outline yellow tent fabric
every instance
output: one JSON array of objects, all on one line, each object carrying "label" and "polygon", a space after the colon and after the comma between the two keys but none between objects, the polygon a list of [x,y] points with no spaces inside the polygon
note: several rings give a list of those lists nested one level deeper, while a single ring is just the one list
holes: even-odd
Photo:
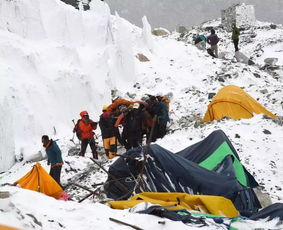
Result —
[{"label": "yellow tent fabric", "polygon": [[144,192],[146,193],[141,193],[134,196],[129,199],[131,200],[121,201],[111,201],[107,203],[114,209],[124,209],[133,207],[142,202],[149,202],[154,204],[158,204],[162,206],[169,206],[171,210],[185,209],[190,211],[191,210],[196,210],[200,211],[204,213],[228,217],[234,217],[239,216],[239,213],[230,200],[220,196],[200,195],[194,195],[183,193],[164,193]]},{"label": "yellow tent fabric", "polygon": [[22,188],[40,192],[53,197],[57,199],[59,198],[63,191],[63,190],[59,184],[50,176],[40,164],[41,163],[36,163],[30,171],[24,176],[13,184],[18,185]]},{"label": "yellow tent fabric", "polygon": [[254,113],[257,114],[263,113],[270,117],[275,118],[276,116],[266,109],[242,89],[234,85],[228,85],[220,90],[215,96],[209,105],[205,115],[203,119],[204,122],[209,122],[215,120],[219,120],[224,117],[230,117],[235,120],[243,118],[252,118]]}]

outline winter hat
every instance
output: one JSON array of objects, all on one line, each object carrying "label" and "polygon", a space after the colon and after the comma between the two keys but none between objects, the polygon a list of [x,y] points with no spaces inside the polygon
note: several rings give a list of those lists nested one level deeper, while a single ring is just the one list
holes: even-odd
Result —
[{"label": "winter hat", "polygon": [[88,116],[88,112],[87,111],[84,111],[80,112],[80,114],[81,118],[82,117],[86,115]]},{"label": "winter hat", "polygon": [[108,108],[107,104],[106,106],[105,104],[102,109],[102,111],[106,111]]}]

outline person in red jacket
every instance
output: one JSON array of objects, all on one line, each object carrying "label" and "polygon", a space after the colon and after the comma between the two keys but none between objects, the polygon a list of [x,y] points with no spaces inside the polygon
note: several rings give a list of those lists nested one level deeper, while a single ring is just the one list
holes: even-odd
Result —
[{"label": "person in red jacket", "polygon": [[94,132],[92,131],[96,130],[97,126],[97,122],[95,122],[90,119],[87,111],[83,111],[80,113],[81,119],[78,120],[73,131],[74,132],[76,132],[78,137],[81,141],[81,145],[80,156],[85,156],[85,154],[88,144],[89,144],[92,151],[93,157],[93,158],[98,159],[98,154],[96,150],[96,147],[94,137]]}]

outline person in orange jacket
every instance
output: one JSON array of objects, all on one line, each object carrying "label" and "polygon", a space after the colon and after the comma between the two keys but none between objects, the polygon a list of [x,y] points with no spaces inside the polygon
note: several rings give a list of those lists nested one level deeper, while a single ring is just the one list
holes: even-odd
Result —
[{"label": "person in orange jacket", "polygon": [[96,150],[96,147],[94,137],[94,132],[92,131],[96,130],[97,126],[97,122],[95,122],[90,119],[87,111],[83,111],[80,113],[81,119],[78,120],[74,128],[73,132],[77,132],[76,133],[78,137],[81,141],[81,145],[80,156],[85,156],[85,154],[88,144],[89,144],[92,151],[93,157],[93,158],[98,159],[98,154]]}]

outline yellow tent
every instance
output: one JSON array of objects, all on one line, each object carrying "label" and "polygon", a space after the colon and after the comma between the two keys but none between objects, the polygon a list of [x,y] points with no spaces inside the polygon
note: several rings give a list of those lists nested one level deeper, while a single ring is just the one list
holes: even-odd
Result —
[{"label": "yellow tent", "polygon": [[36,163],[30,171],[24,176],[13,184],[18,185],[22,188],[40,192],[53,197],[57,199],[59,198],[63,191],[63,190],[59,184],[48,174],[40,164],[41,163]]},{"label": "yellow tent", "polygon": [[239,213],[230,200],[220,196],[202,195],[194,195],[183,193],[163,193],[146,192],[135,195],[129,199],[131,200],[119,201],[113,201],[107,202],[111,207],[117,209],[124,209],[133,207],[142,202],[149,202],[154,204],[158,204],[162,206],[171,206],[167,209],[176,210],[181,209],[192,210],[196,210],[200,211],[204,213],[216,215],[220,216],[233,217],[239,216]]},{"label": "yellow tent", "polygon": [[267,110],[254,99],[243,90],[236,86],[232,85],[228,85],[220,90],[213,99],[209,105],[205,115],[203,119],[204,122],[209,122],[213,120],[219,120],[224,117],[230,117],[235,120],[243,118],[249,118],[253,117],[253,113],[258,114],[262,113],[270,117],[275,118],[276,116]]}]

